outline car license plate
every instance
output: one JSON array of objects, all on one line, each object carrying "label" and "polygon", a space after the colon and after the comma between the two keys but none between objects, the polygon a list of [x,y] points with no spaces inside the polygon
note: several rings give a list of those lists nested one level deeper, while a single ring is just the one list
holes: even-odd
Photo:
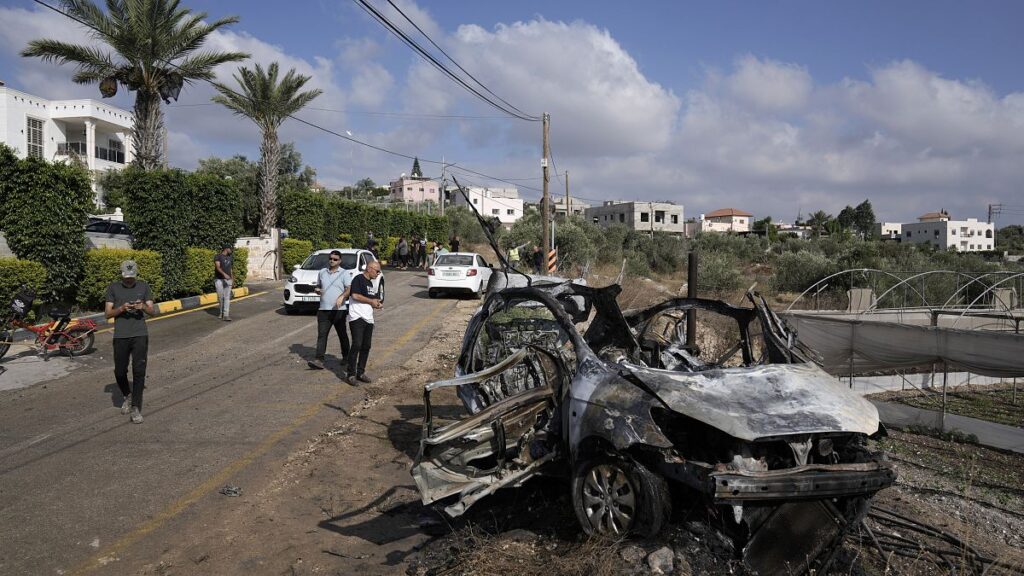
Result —
[{"label": "car license plate", "polygon": [[317,301],[319,300],[319,296],[298,296],[295,298],[299,301],[307,302],[312,301]]},{"label": "car license plate", "polygon": [[460,275],[460,273],[456,271],[446,271],[443,273],[443,277],[450,278],[458,278]]}]

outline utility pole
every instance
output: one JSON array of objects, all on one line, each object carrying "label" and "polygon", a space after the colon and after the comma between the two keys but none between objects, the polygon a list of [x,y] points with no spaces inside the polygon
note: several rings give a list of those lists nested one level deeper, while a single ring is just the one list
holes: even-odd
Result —
[{"label": "utility pole", "polygon": [[571,205],[571,201],[569,187],[569,173],[567,169],[565,172],[565,195],[566,217],[566,221],[570,218],[572,214]]},{"label": "utility pole", "polygon": [[445,170],[446,166],[444,156],[442,156],[442,160],[441,181],[439,198],[440,206],[440,216],[444,218],[445,212],[445,203],[446,187]]},{"label": "utility pole", "polygon": [[549,114],[543,112],[542,119],[542,134],[543,142],[542,146],[543,152],[542,164],[543,182],[543,193],[541,211],[542,241],[542,249],[544,261],[546,264],[548,255],[552,248],[551,243],[549,223],[550,200],[549,189]]}]

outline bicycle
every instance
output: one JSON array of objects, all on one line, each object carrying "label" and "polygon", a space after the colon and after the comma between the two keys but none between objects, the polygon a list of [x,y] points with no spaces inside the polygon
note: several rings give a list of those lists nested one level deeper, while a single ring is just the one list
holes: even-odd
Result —
[{"label": "bicycle", "polygon": [[[93,319],[71,319],[71,309],[52,306],[49,313],[51,321],[37,325],[29,323],[26,319],[35,296],[34,291],[23,286],[14,296],[0,321],[0,358],[4,357],[12,345],[20,345],[36,348],[47,361],[51,352],[60,351],[71,357],[80,356],[92,348],[98,326]],[[35,334],[35,339],[28,343],[13,342],[13,333],[16,328],[23,328]]]}]

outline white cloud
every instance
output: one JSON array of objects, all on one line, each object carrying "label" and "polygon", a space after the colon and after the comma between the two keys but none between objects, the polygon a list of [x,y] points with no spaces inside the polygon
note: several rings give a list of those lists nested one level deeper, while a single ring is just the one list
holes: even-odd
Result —
[{"label": "white cloud", "polygon": [[804,67],[793,64],[787,64],[769,60],[762,60],[750,55],[737,59],[736,70],[728,79],[728,86],[733,95],[739,100],[753,107],[770,111],[784,111],[797,109],[805,105],[813,87],[813,82],[809,73]]}]

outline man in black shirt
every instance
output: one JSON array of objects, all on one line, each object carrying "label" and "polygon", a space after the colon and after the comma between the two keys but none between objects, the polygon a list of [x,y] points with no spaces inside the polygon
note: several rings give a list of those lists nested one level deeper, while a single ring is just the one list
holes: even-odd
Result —
[{"label": "man in black shirt", "polygon": [[[115,379],[124,399],[121,409],[121,414],[128,414],[131,410],[131,422],[138,424],[144,422],[141,412],[148,354],[148,331],[145,321],[145,315],[154,315],[155,311],[150,287],[146,282],[137,280],[138,270],[137,264],[130,259],[121,263],[122,280],[109,285],[106,291],[105,315],[108,319],[115,318],[113,338]],[[132,382],[129,383],[127,372],[130,360],[132,365]]]},{"label": "man in black shirt", "polygon": [[368,263],[365,273],[355,276],[350,287],[349,314],[349,327],[351,334],[351,346],[347,360],[347,382],[355,387],[357,381],[366,383],[373,382],[365,373],[368,356],[371,347],[374,324],[374,310],[382,309],[382,302],[372,281],[380,274],[380,263],[376,261]]},{"label": "man in black shirt", "polygon": [[229,310],[233,284],[233,265],[232,246],[229,244],[225,244],[220,252],[214,257],[215,271],[215,285],[219,303],[219,318],[225,321],[231,321]]},{"label": "man in black shirt", "polygon": [[459,252],[461,247],[461,243],[458,235],[453,237],[451,244],[451,252],[455,253]]}]

